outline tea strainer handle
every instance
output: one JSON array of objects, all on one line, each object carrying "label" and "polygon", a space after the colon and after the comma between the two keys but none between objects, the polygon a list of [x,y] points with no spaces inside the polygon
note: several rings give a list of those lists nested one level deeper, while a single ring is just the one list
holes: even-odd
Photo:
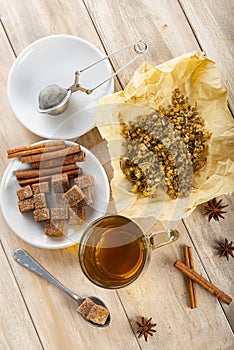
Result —
[{"label": "tea strainer handle", "polygon": [[[109,54],[84,68],[80,70],[75,72],[75,79],[74,84],[69,87],[69,89],[72,93],[78,91],[82,91],[88,93],[86,94],[90,94],[95,90],[108,81],[114,77],[120,72],[131,64],[141,55],[148,51],[148,45],[146,41],[142,40],[138,40],[138,41],[133,42]],[[87,89],[81,86],[79,82],[80,75],[85,71],[105,60],[116,54],[121,52],[127,49],[133,46],[134,50],[136,54],[132,59],[106,79],[90,89]]]}]

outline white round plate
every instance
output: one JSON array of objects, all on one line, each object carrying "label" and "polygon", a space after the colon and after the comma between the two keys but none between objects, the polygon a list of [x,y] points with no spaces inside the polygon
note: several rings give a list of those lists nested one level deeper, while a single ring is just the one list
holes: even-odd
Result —
[{"label": "white round plate", "polygon": [[[75,71],[79,70],[98,60],[104,56],[95,46],[81,38],[69,35],[54,35],[39,39],[31,44],[21,52],[15,61],[11,69],[9,76],[7,89],[9,102],[18,120],[28,129],[32,132],[42,137],[50,139],[70,139],[82,135],[95,126],[95,108],[97,101],[103,96],[113,93],[113,79],[103,85],[89,95],[80,91],[73,94],[71,97],[68,108],[65,112],[57,116],[53,116],[46,114],[41,114],[37,111],[38,101],[38,95],[43,88],[51,84],[57,84],[63,87],[67,88],[73,84]],[[108,60],[105,60],[81,74],[80,81],[81,85],[87,88],[91,88],[95,86],[111,75],[112,70]]]},{"label": "white round plate", "polygon": [[[84,225],[65,225],[64,234],[62,237],[50,237],[44,234],[44,223],[42,222],[38,223],[34,221],[32,212],[22,213],[19,212],[17,203],[18,199],[15,191],[20,188],[14,174],[16,170],[21,170],[27,167],[20,162],[18,158],[12,160],[6,169],[2,179],[0,190],[0,202],[3,215],[7,223],[13,232],[24,241],[36,247],[50,249],[58,249],[67,247],[78,243],[83,232],[87,225],[105,214],[108,206],[110,193],[108,178],[99,160],[88,150],[81,146],[81,148],[86,154],[86,161],[76,164],[83,169],[83,174],[89,174],[94,176],[96,184],[92,189],[93,197],[93,205],[89,208],[85,207],[85,213],[86,217]],[[66,146],[71,146],[75,143],[66,140]]]}]

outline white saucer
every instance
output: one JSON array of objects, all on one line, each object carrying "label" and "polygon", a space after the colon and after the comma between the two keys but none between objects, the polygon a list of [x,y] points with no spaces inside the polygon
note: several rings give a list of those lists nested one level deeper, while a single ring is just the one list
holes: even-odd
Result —
[{"label": "white saucer", "polygon": [[[0,201],[2,213],[8,225],[17,236],[26,242],[36,247],[50,249],[58,249],[68,247],[77,243],[78,243],[83,232],[87,225],[105,214],[108,206],[110,193],[109,182],[106,174],[99,160],[88,150],[81,146],[81,149],[86,153],[86,157],[85,161],[81,163],[76,164],[83,169],[83,174],[89,174],[94,176],[96,184],[92,189],[93,199],[93,206],[85,209],[86,220],[84,225],[77,225],[73,226],[69,225],[65,225],[63,237],[50,237],[44,234],[44,222],[38,223],[34,221],[32,212],[29,212],[21,214],[18,209],[16,190],[20,188],[15,177],[14,172],[19,169],[25,169],[28,165],[23,165],[18,158],[13,159],[5,170],[2,180],[0,190]],[[71,146],[75,143],[66,140],[66,146]]]},{"label": "white saucer", "polygon": [[[95,46],[81,38],[75,36],[65,35],[55,35],[42,38],[34,42],[22,51],[14,63],[9,74],[7,90],[10,104],[18,120],[28,129],[32,132],[42,137],[50,139],[70,139],[82,135],[95,126],[95,108],[97,101],[103,96],[113,93],[113,79],[103,85],[89,95],[82,92],[76,92],[71,97],[68,109],[60,115],[56,116],[41,114],[37,111],[38,99],[38,95],[43,88],[51,84],[57,84],[63,87],[67,88],[73,84],[75,71],[80,70],[104,56]],[[87,88],[91,88],[95,86],[111,75],[112,70],[108,59],[82,73],[80,80],[81,85]]]}]

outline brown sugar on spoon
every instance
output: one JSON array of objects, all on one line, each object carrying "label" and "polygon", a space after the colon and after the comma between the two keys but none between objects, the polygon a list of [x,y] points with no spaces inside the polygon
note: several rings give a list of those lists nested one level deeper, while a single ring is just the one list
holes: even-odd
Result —
[{"label": "brown sugar on spoon", "polygon": [[110,314],[109,310],[104,307],[93,302],[90,298],[86,298],[77,309],[77,312],[81,315],[86,319],[92,321],[92,322],[98,324],[103,325],[107,322],[106,321]]}]

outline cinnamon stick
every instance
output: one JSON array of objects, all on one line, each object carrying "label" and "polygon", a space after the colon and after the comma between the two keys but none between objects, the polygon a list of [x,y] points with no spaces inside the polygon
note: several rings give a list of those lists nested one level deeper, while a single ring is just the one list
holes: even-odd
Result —
[{"label": "cinnamon stick", "polygon": [[[34,183],[36,183],[50,180],[53,175],[57,175],[55,174],[51,175],[49,175],[40,177],[32,178],[18,181],[18,183],[21,187],[33,184]],[[79,169],[76,169],[64,172],[63,174],[67,174],[69,178],[71,178],[79,174],[82,174],[82,168],[77,168]]]},{"label": "cinnamon stick", "polygon": [[[188,279],[188,289],[189,293],[190,305],[191,309],[197,308],[197,304],[196,289],[195,283],[189,277]],[[192,248],[190,247],[185,246],[184,249],[184,254],[185,264],[189,267],[194,270],[194,266],[192,254]]]},{"label": "cinnamon stick", "polygon": [[192,280],[200,285],[213,295],[223,302],[229,305],[232,301],[232,298],[219,289],[213,284],[207,280],[203,277],[180,261],[175,261],[174,266],[182,272]]},{"label": "cinnamon stick", "polygon": [[[192,247],[188,247],[188,252],[190,264],[190,267],[193,271],[194,269],[194,264],[192,251]],[[197,296],[196,285],[194,281],[192,281],[192,285],[194,300],[194,307],[197,308]]]},{"label": "cinnamon stick", "polygon": [[65,145],[65,142],[63,141],[52,141],[54,142],[40,143],[39,143],[31,145],[26,146],[22,146],[12,149],[7,150],[7,152],[8,154],[17,152],[21,151],[30,150],[43,147],[48,147],[61,145]]},{"label": "cinnamon stick", "polygon": [[74,154],[68,155],[64,157],[55,158],[50,160],[45,161],[37,162],[32,163],[31,165],[33,169],[46,168],[55,167],[61,165],[66,165],[71,164],[77,162],[83,162],[85,159],[85,152],[81,151],[79,152]]},{"label": "cinnamon stick", "polygon": [[38,144],[29,146],[24,146],[9,150],[7,150],[8,158],[8,159],[17,157],[22,156],[30,155],[34,154],[41,153],[48,151],[57,150],[65,148],[65,144],[64,141],[60,141],[56,142],[50,142],[42,144]]},{"label": "cinnamon stick", "polygon": [[30,163],[43,161],[47,160],[61,157],[65,157],[67,155],[76,153],[80,152],[80,145],[75,145],[77,146],[72,146],[67,148],[61,149],[57,151],[47,152],[45,153],[32,155],[26,156],[21,157],[21,162],[24,163]]},{"label": "cinnamon stick", "polygon": [[72,164],[71,164],[63,166],[51,168],[29,169],[20,171],[16,171],[15,174],[17,179],[28,179],[32,178],[41,177],[54,174],[61,173],[76,169],[78,168],[76,164],[76,163]]},{"label": "cinnamon stick", "polygon": [[66,148],[63,146],[54,146],[46,148],[46,147],[34,149],[32,150],[24,151],[16,153],[10,154],[8,155],[8,159],[14,158],[17,157],[27,156],[36,154],[40,154],[45,152],[49,152],[62,149],[62,148]]}]

